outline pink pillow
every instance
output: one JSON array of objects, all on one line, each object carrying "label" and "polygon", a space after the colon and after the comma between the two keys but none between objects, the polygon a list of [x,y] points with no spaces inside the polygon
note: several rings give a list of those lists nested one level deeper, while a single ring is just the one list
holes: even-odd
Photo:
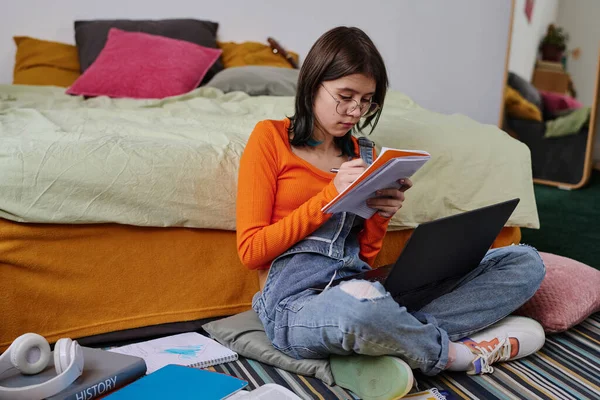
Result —
[{"label": "pink pillow", "polygon": [[111,27],[105,46],[95,61],[73,84],[65,93],[78,95],[140,98],[163,98],[187,93],[197,87],[208,70],[218,59],[222,51],[218,49],[208,48],[190,42],[139,32],[130,32]]},{"label": "pink pillow", "polygon": [[515,314],[532,318],[536,320],[543,326],[545,331],[550,333],[564,331],[581,322],[593,313],[600,310],[600,271],[577,261],[561,256],[539,252],[546,266],[546,275],[539,289],[531,299],[515,312]]},{"label": "pink pillow", "polygon": [[568,95],[557,93],[552,92],[540,91],[540,92],[544,106],[544,108],[552,113],[555,113],[562,110],[583,108],[583,105],[574,98]]}]

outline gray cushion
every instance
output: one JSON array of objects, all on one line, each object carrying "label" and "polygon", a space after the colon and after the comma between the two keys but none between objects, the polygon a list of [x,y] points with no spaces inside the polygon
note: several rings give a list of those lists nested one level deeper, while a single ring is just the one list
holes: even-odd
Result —
[{"label": "gray cushion", "polygon": [[226,68],[213,77],[205,86],[216,87],[226,93],[234,91],[242,91],[247,93],[252,96],[266,95],[273,96],[295,96],[299,70],[295,69],[267,66],[243,66],[239,67]]},{"label": "gray cushion", "polygon": [[256,360],[297,374],[315,377],[330,385],[335,384],[328,359],[324,360],[311,359],[297,360],[275,349],[266,335],[261,321],[253,310],[205,324],[203,328],[215,340],[244,357]]},{"label": "gray cushion", "polygon": [[538,107],[538,109],[543,110],[543,105],[541,95],[538,90],[532,84],[513,72],[509,72],[508,77],[508,85],[517,91],[524,98]]},{"label": "gray cushion", "polygon": [[[217,48],[216,36],[219,24],[215,22],[191,19],[163,19],[161,20],[80,20],[74,22],[75,34],[75,41],[77,46],[81,72],[83,73],[96,59],[105,45],[110,28],[117,28],[125,31],[146,33],[185,41],[211,48]],[[224,68],[219,58],[207,72],[201,83],[206,83],[217,73]]]}]

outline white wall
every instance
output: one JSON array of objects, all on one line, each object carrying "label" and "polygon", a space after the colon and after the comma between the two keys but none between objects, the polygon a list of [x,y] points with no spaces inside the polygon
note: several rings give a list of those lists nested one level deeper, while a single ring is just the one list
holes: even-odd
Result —
[{"label": "white wall", "polygon": [[149,19],[184,17],[213,20],[220,23],[219,39],[240,41],[253,40],[264,42],[269,35],[277,38],[283,46],[304,55],[320,34],[337,25],[354,25],[362,28],[370,35],[380,50],[387,64],[392,88],[405,92],[426,108],[443,113],[463,113],[479,121],[496,125],[500,115],[511,4],[511,0],[398,0],[394,1],[376,0],[367,1],[351,0],[281,0],[276,2],[267,0],[232,0],[219,2],[202,0],[171,0],[164,2],[152,2],[141,0],[54,0],[22,0],[3,3],[0,16],[0,83],[11,83],[14,60],[14,46],[11,36],[22,35],[73,43],[73,20],[81,19],[116,18]]},{"label": "white wall", "polygon": [[[546,31],[549,24],[556,21],[559,3],[559,0],[536,0],[534,5],[531,23],[529,23],[524,12],[525,6],[525,0],[516,0],[513,23],[509,64],[509,70],[517,74],[526,80],[531,80],[538,51],[538,46]],[[569,3],[575,2],[570,0]]]},{"label": "white wall", "polygon": [[593,101],[595,80],[597,71],[598,55],[600,43],[600,25],[597,21],[600,17],[600,0],[586,0],[568,1],[560,0],[557,23],[570,35],[567,49],[571,50],[578,47],[582,49],[580,58],[576,60],[569,56],[567,69],[574,83],[580,101],[586,105],[591,105]]},{"label": "white wall", "polygon": [[[569,57],[567,64],[567,69],[572,79],[577,92],[577,99],[587,106],[591,106],[594,100],[595,92],[595,83],[598,65],[598,54],[600,43],[600,25],[598,21],[600,14],[600,1],[596,0],[560,0],[557,20],[557,24],[563,27],[570,36],[567,49],[581,48],[581,54],[578,60]],[[596,132],[594,159],[600,161],[600,132]]]}]

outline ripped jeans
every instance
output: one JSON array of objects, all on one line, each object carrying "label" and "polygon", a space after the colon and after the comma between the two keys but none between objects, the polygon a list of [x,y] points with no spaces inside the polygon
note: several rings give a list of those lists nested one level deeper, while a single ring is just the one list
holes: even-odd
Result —
[{"label": "ripped jeans", "polygon": [[[294,358],[326,358],[332,354],[347,355],[355,353],[370,355],[394,355],[404,360],[414,369],[420,369],[425,375],[434,375],[444,370],[448,362],[449,341],[455,341],[485,328],[504,318],[525,303],[538,289],[545,274],[544,264],[536,250],[526,245],[511,246],[489,250],[477,269],[451,283],[452,287],[445,287],[445,294],[438,297],[435,288],[425,295],[431,298],[420,310],[408,310],[396,302],[378,282],[350,280],[321,292],[310,290],[312,284],[329,281],[334,272],[339,276],[359,272],[369,267],[357,258],[356,242],[349,226],[339,220],[321,231],[315,242],[302,242],[273,262],[264,290],[254,296],[253,307],[262,321],[267,335],[277,349]],[[337,236],[327,236],[330,227]],[[336,249],[346,250],[336,255]],[[345,234],[343,243],[337,242]]]}]

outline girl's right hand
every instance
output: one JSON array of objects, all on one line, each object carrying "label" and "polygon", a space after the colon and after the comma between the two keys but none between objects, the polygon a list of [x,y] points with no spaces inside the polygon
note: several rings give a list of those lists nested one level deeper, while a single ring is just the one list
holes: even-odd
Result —
[{"label": "girl's right hand", "polygon": [[333,182],[339,194],[344,190],[362,174],[367,167],[366,163],[360,158],[356,158],[356,159],[343,163],[340,167]]}]

